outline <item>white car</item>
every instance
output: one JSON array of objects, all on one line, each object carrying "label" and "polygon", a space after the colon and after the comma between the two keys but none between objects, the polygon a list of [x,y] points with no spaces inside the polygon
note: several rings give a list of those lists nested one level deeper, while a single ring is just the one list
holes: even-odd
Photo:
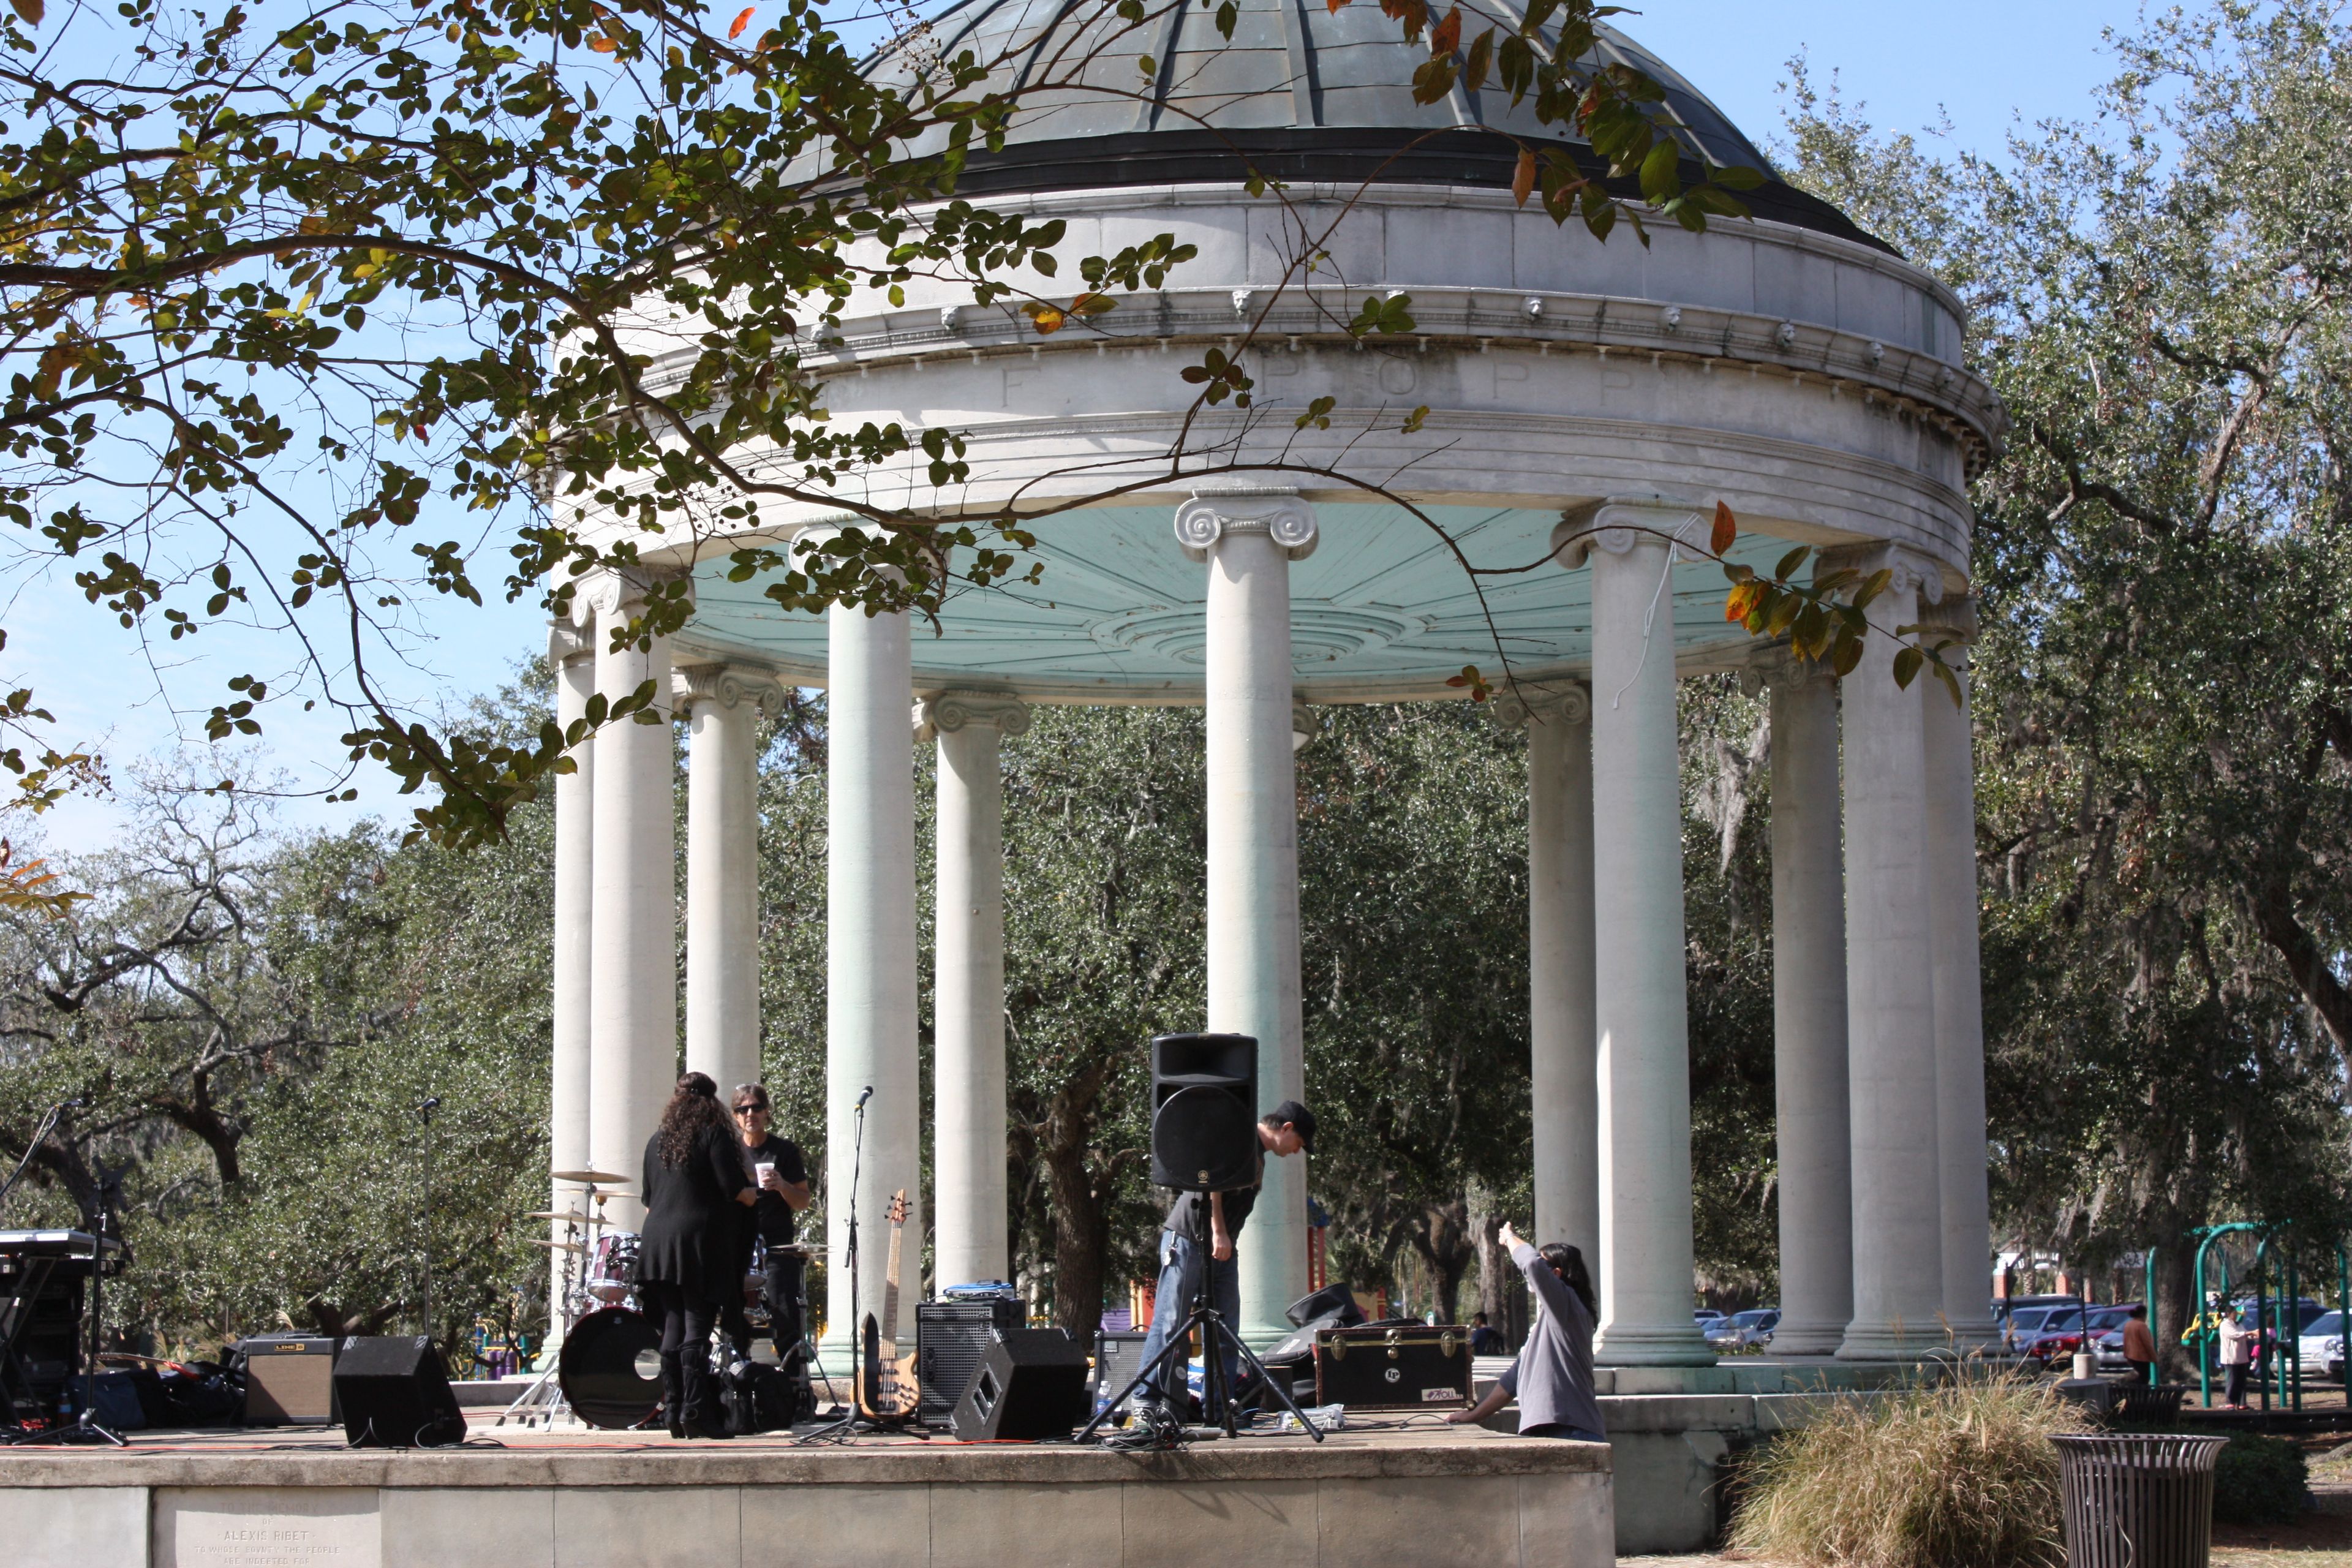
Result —
[{"label": "white car", "polygon": [[2313,1320],[2300,1335],[2298,1348],[2301,1366],[2305,1375],[2323,1373],[2329,1381],[2341,1381],[2345,1369],[2342,1331],[2344,1315],[2339,1311],[2331,1310]]},{"label": "white car", "polygon": [[1710,1345],[1724,1349],[1739,1349],[1769,1343],[1780,1316],[1779,1309],[1757,1309],[1743,1311],[1705,1325],[1702,1331]]}]

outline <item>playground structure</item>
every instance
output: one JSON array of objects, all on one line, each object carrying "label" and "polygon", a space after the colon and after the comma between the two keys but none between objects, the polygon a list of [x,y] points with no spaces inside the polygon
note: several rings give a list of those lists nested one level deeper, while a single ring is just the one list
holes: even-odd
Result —
[{"label": "playground structure", "polygon": [[[2263,1412],[2270,1411],[2274,1393],[2280,1408],[2302,1411],[2305,1390],[2301,1362],[2301,1272],[2294,1248],[2277,1243],[2294,1222],[2240,1222],[2195,1228],[2187,1234],[2197,1243],[2192,1279],[2194,1310],[2190,1322],[2180,1326],[2179,1342],[2193,1345],[2198,1361],[2200,1405],[2210,1408],[2216,1334],[2221,1310],[2230,1310],[2251,1279],[2260,1376],[2254,1379]],[[2337,1273],[2337,1308],[2341,1375],[2347,1405],[2352,1405],[2352,1261],[2341,1241],[2334,1246]],[[2144,1299],[2148,1304],[2151,1324],[2161,1340],[2164,1326],[2158,1321],[2157,1249],[2152,1247],[2146,1258]],[[2255,1245],[2247,1272],[2232,1279],[2228,1271],[2230,1237],[2250,1237]],[[2219,1264],[2223,1269],[2219,1288],[2209,1288],[2209,1266]]]}]

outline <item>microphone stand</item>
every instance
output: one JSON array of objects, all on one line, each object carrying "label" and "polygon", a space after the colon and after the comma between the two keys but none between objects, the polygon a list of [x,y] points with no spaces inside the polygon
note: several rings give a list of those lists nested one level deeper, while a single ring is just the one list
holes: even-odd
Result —
[{"label": "microphone stand", "polygon": [[800,1439],[805,1443],[846,1436],[861,1419],[856,1404],[858,1385],[858,1349],[857,1310],[860,1300],[858,1190],[862,1169],[862,1144],[866,1102],[873,1090],[866,1089],[854,1107],[853,1175],[848,1195],[846,1249],[848,1268],[852,1279],[850,1351],[852,1399],[845,1414]]}]

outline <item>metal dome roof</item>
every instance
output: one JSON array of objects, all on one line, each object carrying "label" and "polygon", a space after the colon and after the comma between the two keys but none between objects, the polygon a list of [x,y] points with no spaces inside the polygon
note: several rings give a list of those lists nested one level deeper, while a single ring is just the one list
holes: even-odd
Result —
[{"label": "metal dome roof", "polygon": [[[1229,40],[1217,29],[1213,9],[1183,0],[1136,26],[1118,20],[1112,0],[964,0],[878,50],[866,68],[877,79],[904,81],[968,50],[991,71],[986,89],[1030,88],[997,153],[973,153],[958,190],[973,195],[1087,187],[1238,181],[1249,170],[1283,181],[1508,185],[1517,152],[1496,130],[1534,143],[1564,145],[1594,174],[1601,166],[1579,136],[1538,120],[1532,95],[1517,105],[1494,79],[1474,93],[1459,85],[1433,104],[1414,103],[1410,81],[1429,55],[1371,0],[1330,8],[1325,0],[1237,0],[1238,22]],[[1686,179],[1706,164],[1754,167],[1768,183],[1744,198],[1757,216],[1885,247],[1828,205],[1781,182],[1762,152],[1721,110],[1670,66],[1605,26],[1578,74],[1622,62],[1645,73],[1665,90],[1658,119],[1685,152]],[[1525,8],[1514,0],[1463,0],[1465,46],[1488,26],[1517,32]],[[1140,57],[1155,66],[1148,81],[1138,68]]]}]

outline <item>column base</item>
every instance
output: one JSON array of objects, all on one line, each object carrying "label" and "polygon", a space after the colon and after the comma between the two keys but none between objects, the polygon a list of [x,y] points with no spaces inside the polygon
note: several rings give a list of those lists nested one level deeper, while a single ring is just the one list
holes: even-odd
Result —
[{"label": "column base", "polygon": [[1866,1322],[1859,1319],[1851,1323],[1834,1353],[1840,1361],[1879,1361],[1916,1358],[1933,1352],[1951,1352],[1955,1347],[1939,1317],[1930,1317],[1922,1327],[1911,1327],[1905,1320],[1897,1319]]},{"label": "column base", "polygon": [[1681,1324],[1604,1324],[1594,1336],[1593,1352],[1596,1364],[1614,1366],[1714,1366],[1719,1359],[1707,1344],[1694,1321]]},{"label": "column base", "polygon": [[1848,1324],[1845,1320],[1821,1320],[1801,1322],[1785,1319],[1775,1330],[1767,1351],[1771,1355],[1833,1355],[1843,1342]]},{"label": "column base", "polygon": [[1970,1321],[1951,1321],[1945,1325],[1952,1349],[1964,1355],[1998,1355],[2005,1353],[1999,1327],[1988,1314]]}]

